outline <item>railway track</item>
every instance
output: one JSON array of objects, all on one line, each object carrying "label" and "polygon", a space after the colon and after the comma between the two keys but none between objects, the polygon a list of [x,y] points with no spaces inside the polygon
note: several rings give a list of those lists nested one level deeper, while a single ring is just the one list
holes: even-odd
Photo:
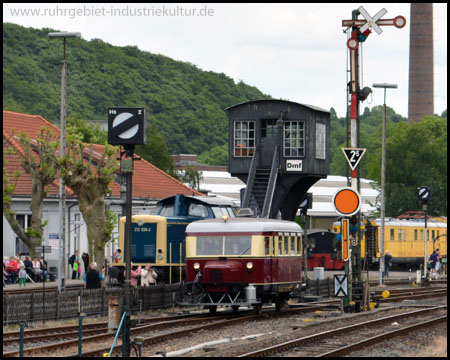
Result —
[{"label": "railway track", "polygon": [[[228,313],[211,316],[210,314],[198,315],[185,315],[179,316],[169,319],[165,316],[164,321],[156,321],[159,319],[150,319],[153,323],[149,325],[145,324],[131,329],[131,336],[142,335],[146,335],[167,329],[171,331],[144,338],[144,344],[148,345],[187,335],[204,330],[220,327],[223,327],[254,319],[275,316],[273,311],[255,315],[244,315]],[[73,336],[73,339],[66,341],[59,341],[55,343],[47,344],[42,343],[51,337],[54,342],[57,337],[58,330],[55,328],[52,334],[47,334],[39,335],[40,338],[32,343],[40,342],[40,346],[36,347],[27,347],[24,351],[24,356],[43,356],[47,352],[53,352],[59,349],[74,349],[71,356],[76,356],[74,347],[78,345],[78,332],[74,330],[77,326],[67,326],[60,330],[65,332],[61,333],[60,339],[64,339],[67,336]],[[101,356],[105,353],[109,352],[114,335],[106,333],[107,329],[99,328],[105,323],[96,323],[97,329],[92,329],[92,332],[98,331],[102,333],[89,336],[83,336],[83,347],[88,344],[96,344],[107,343],[107,345],[99,348],[93,350],[83,351],[83,356]],[[336,301],[327,301],[322,304],[318,304],[298,309],[292,309],[286,310],[285,315],[295,314],[317,310],[332,303],[336,303]],[[3,353],[4,357],[18,356],[19,351],[8,351]],[[18,343],[18,338],[12,335],[13,333],[7,333],[7,337],[11,339],[11,343]],[[113,353],[117,353],[121,351],[121,343],[120,339],[114,349]],[[180,326],[182,329],[175,329]],[[68,331],[72,327],[72,332]],[[32,337],[37,337],[36,333]],[[16,336],[18,332],[14,332]]]},{"label": "railway track", "polygon": [[[174,337],[178,337],[208,329],[227,326],[254,319],[281,315],[279,314],[263,312],[259,315],[243,316],[239,313],[237,318],[230,313],[218,314],[214,317],[209,314],[184,315],[143,319],[141,325],[131,329],[132,338],[137,335],[152,333],[168,328],[172,330],[176,327],[186,327],[188,328],[144,338],[145,345],[161,342]],[[62,348],[71,349],[78,345],[78,325],[67,325],[61,327],[27,330],[25,332],[25,355],[36,355]],[[83,345],[107,343],[107,345],[100,348],[83,352],[83,356],[100,356],[109,351],[112,341],[113,335],[107,333],[107,322],[102,322],[83,325]],[[391,298],[381,300],[385,301],[400,301],[406,298],[446,296],[446,288],[432,289],[391,289]],[[303,304],[299,307],[285,310],[282,314],[288,316],[306,312],[311,312],[329,307],[337,307],[341,300],[329,300],[320,302]],[[4,356],[18,356],[18,350],[11,351],[11,345],[18,349],[19,337],[19,331],[7,332],[3,333]],[[118,353],[121,349],[120,340],[114,351]],[[37,343],[41,344],[36,349],[29,345]],[[74,350],[72,355],[76,355]]]},{"label": "railway track", "polygon": [[[426,309],[417,310],[397,315],[387,316],[379,319],[361,322],[307,336],[301,336],[297,338],[253,351],[241,354],[239,357],[263,357],[277,355],[277,356],[318,357],[341,356],[355,350],[363,348],[396,336],[429,326],[433,326],[442,322],[447,322],[447,317],[446,313],[447,305],[443,306],[438,306]],[[391,330],[394,323],[398,323],[399,329]],[[399,320],[402,325],[399,325]]]}]

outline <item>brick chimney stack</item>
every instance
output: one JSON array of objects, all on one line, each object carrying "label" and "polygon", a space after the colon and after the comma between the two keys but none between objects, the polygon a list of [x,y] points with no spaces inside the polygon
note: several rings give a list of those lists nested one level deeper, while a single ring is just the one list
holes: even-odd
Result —
[{"label": "brick chimney stack", "polygon": [[434,95],[433,62],[433,3],[411,3],[410,32],[409,74],[408,124],[415,122],[420,122],[424,115],[433,115],[434,111]]}]

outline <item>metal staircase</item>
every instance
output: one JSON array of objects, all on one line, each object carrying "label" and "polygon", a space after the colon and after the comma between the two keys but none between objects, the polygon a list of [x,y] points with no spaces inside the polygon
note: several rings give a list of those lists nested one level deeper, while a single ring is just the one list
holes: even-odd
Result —
[{"label": "metal staircase", "polygon": [[241,207],[246,208],[248,207],[254,210],[255,216],[259,217],[268,218],[270,215],[271,206],[278,173],[279,161],[279,150],[277,146],[274,155],[271,168],[263,168],[257,166],[259,154],[258,147],[256,150],[253,158],[249,175],[247,182],[247,186],[245,190],[243,202]]}]

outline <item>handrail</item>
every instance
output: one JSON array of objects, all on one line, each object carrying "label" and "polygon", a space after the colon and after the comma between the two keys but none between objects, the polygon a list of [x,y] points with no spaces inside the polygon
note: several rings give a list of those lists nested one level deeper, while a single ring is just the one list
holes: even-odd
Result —
[{"label": "handrail", "polygon": [[124,320],[126,315],[126,311],[124,311],[122,318],[116,333],[112,346],[109,353],[108,357],[112,357],[111,356],[113,350],[118,336]]},{"label": "handrail", "polygon": [[253,184],[256,172],[256,169],[258,165],[260,153],[259,150],[260,146],[258,145],[257,145],[251,161],[250,170],[247,180],[247,185],[245,189],[244,195],[242,203],[240,207],[243,208],[248,208],[249,206],[251,194],[252,192]]},{"label": "handrail", "polygon": [[280,147],[276,146],[274,153],[269,181],[266,191],[266,195],[261,216],[261,218],[269,218],[272,205],[272,202],[275,189],[275,184],[277,180],[278,171],[279,163],[279,155]]}]

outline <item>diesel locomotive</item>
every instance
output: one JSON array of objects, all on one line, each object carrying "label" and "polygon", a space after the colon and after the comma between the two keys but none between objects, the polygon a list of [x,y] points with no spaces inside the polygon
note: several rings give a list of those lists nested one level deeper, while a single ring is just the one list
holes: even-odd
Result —
[{"label": "diesel locomotive", "polygon": [[[158,282],[172,283],[182,280],[185,266],[185,232],[187,225],[194,221],[225,216],[231,218],[235,217],[236,206],[234,202],[225,198],[206,196],[187,196],[179,194],[158,201],[156,215],[149,215],[141,214],[132,216],[132,248],[131,260],[134,266],[143,265],[150,263],[158,274]],[[112,273],[118,277],[120,282],[124,267],[125,253],[121,254],[113,260],[114,266]],[[125,249],[124,245],[126,222],[126,217],[121,217],[119,225],[119,249]]]}]

